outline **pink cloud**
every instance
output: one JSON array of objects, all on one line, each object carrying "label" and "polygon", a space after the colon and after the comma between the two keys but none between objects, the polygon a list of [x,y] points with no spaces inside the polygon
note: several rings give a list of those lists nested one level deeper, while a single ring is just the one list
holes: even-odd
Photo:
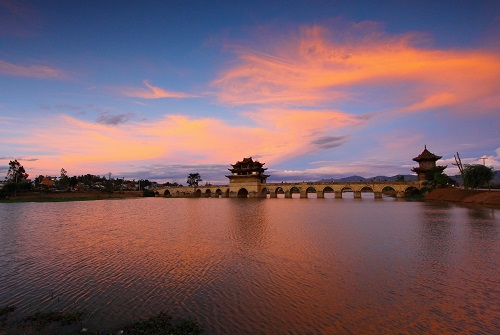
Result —
[{"label": "pink cloud", "polygon": [[[402,112],[413,112],[442,107],[452,107],[458,110],[465,109],[471,105],[478,106],[486,111],[493,111],[500,106],[497,89],[500,85],[500,54],[490,50],[445,50],[415,46],[418,35],[410,34],[391,36],[381,31],[378,25],[369,23],[353,24],[343,30],[331,30],[325,26],[305,26],[294,36],[271,36],[279,42],[260,50],[231,46],[231,50],[238,56],[238,62],[222,72],[212,84],[217,88],[216,95],[221,102],[234,105],[278,103],[299,106],[314,106],[346,99],[363,99],[363,91],[371,88],[387,90],[376,98],[386,103],[399,103],[397,109]],[[396,87],[397,94],[392,93]]]},{"label": "pink cloud", "polygon": [[143,82],[147,88],[129,88],[119,89],[119,93],[126,96],[147,99],[175,98],[186,98],[195,97],[197,96],[179,92],[167,91],[160,87],[154,86],[148,81],[144,80]]},{"label": "pink cloud", "polygon": [[360,125],[365,121],[336,111],[294,111],[274,109],[253,112],[246,115],[253,121],[253,125],[233,125],[224,120],[213,118],[193,118],[183,115],[165,115],[162,119],[149,121],[128,122],[117,127],[89,122],[65,115],[60,115],[50,119],[32,120],[23,124],[22,131],[31,135],[28,137],[18,138],[6,131],[0,138],[5,145],[16,147],[19,155],[27,155],[31,152],[44,152],[49,154],[39,156],[36,164],[56,173],[62,167],[73,173],[98,173],[105,169],[140,162],[175,162],[175,164],[207,164],[233,162],[245,156],[253,156],[274,164],[297,155],[344,144],[347,135],[339,133],[343,128]]},{"label": "pink cloud", "polygon": [[62,71],[58,69],[46,66],[40,65],[31,65],[27,66],[23,65],[19,65],[0,60],[0,75],[14,76],[35,78],[46,79],[64,79],[68,76]]}]

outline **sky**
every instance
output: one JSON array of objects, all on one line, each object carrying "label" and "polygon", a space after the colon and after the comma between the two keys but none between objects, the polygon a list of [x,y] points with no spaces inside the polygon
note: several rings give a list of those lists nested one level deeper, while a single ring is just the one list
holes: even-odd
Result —
[{"label": "sky", "polygon": [[449,166],[444,173],[457,175],[454,157],[458,151],[464,164],[484,163],[500,170],[500,1],[292,1],[91,1],[28,1],[0,0],[0,174],[7,175],[9,160],[18,159],[32,179],[39,175],[59,176],[62,167],[72,176],[90,173],[128,179],[144,179],[185,183],[188,173],[200,173],[204,182],[226,183],[229,165],[249,156],[266,164],[271,181],[310,181],[354,175],[366,177],[412,174],[411,168],[419,165],[411,159],[419,155],[425,147],[442,158],[437,164]]}]

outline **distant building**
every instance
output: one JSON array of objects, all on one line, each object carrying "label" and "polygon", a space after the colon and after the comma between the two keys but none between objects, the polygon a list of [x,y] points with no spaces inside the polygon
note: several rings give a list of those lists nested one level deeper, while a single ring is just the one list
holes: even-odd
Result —
[{"label": "distant building", "polygon": [[418,179],[421,182],[426,180],[426,173],[434,170],[442,172],[447,166],[437,166],[436,161],[442,158],[442,156],[438,156],[434,154],[427,150],[426,145],[423,152],[418,156],[411,160],[418,162],[419,166],[412,169],[413,172],[417,173]]},{"label": "distant building", "polygon": [[55,187],[55,183],[56,177],[44,176],[40,181],[40,186],[46,187],[47,188],[51,188]]}]

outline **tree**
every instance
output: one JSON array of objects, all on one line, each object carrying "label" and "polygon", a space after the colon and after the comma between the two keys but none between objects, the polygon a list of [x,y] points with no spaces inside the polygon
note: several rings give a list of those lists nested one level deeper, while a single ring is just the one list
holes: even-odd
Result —
[{"label": "tree", "polygon": [[454,185],[455,181],[447,175],[441,170],[436,168],[433,168],[433,169],[427,172],[425,176],[426,180],[424,184],[424,190],[432,191],[435,188],[440,188],[447,187],[450,185]]},{"label": "tree", "polygon": [[465,168],[463,170],[463,174],[464,186],[467,188],[478,188],[487,185],[489,186],[489,182],[494,178],[494,171],[492,167],[487,167],[483,165],[479,164],[473,164],[471,165],[465,165]]},{"label": "tree", "polygon": [[26,181],[29,175],[26,172],[23,166],[16,160],[9,162],[9,168],[6,179],[11,182],[17,183],[24,182]]},{"label": "tree", "polygon": [[60,175],[58,183],[58,188],[62,190],[67,189],[67,188],[69,185],[69,178],[67,174],[67,171],[63,168],[61,168]]},{"label": "tree", "polygon": [[188,175],[187,180],[187,184],[190,186],[194,186],[192,187],[198,186],[199,182],[203,181],[202,180],[199,173],[192,173]]},{"label": "tree", "polygon": [[41,188],[42,184],[41,184],[44,178],[44,176],[42,175],[40,175],[34,179],[35,187],[37,189]]},{"label": "tree", "polygon": [[75,188],[78,184],[78,180],[76,176],[72,176],[69,180],[69,185],[71,188]]},{"label": "tree", "polygon": [[[22,189],[30,189],[31,183],[27,179],[29,175],[26,172],[23,166],[16,160],[9,162],[9,169],[6,178],[7,184],[13,185],[14,194],[17,195],[18,184],[19,186],[20,184]],[[6,185],[8,191],[11,187],[8,185]]]}]

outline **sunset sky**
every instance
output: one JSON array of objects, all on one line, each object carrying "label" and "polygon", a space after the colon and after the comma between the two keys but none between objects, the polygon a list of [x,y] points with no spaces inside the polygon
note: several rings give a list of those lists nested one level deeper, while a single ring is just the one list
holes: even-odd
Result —
[{"label": "sunset sky", "polygon": [[18,159],[33,179],[40,174],[58,176],[62,167],[72,176],[89,173],[119,178],[185,182],[188,173],[199,172],[204,182],[225,183],[228,165],[249,156],[266,163],[272,181],[293,180],[314,180],[352,175],[365,176],[409,174],[416,163],[411,160],[426,148],[443,158],[438,164],[448,166],[447,175],[457,174],[453,156],[458,150],[464,163],[482,163],[481,157],[487,157],[486,164],[500,170],[500,1],[385,1],[383,5],[373,1],[24,1],[0,0],[0,174],[6,176],[9,160]]}]

